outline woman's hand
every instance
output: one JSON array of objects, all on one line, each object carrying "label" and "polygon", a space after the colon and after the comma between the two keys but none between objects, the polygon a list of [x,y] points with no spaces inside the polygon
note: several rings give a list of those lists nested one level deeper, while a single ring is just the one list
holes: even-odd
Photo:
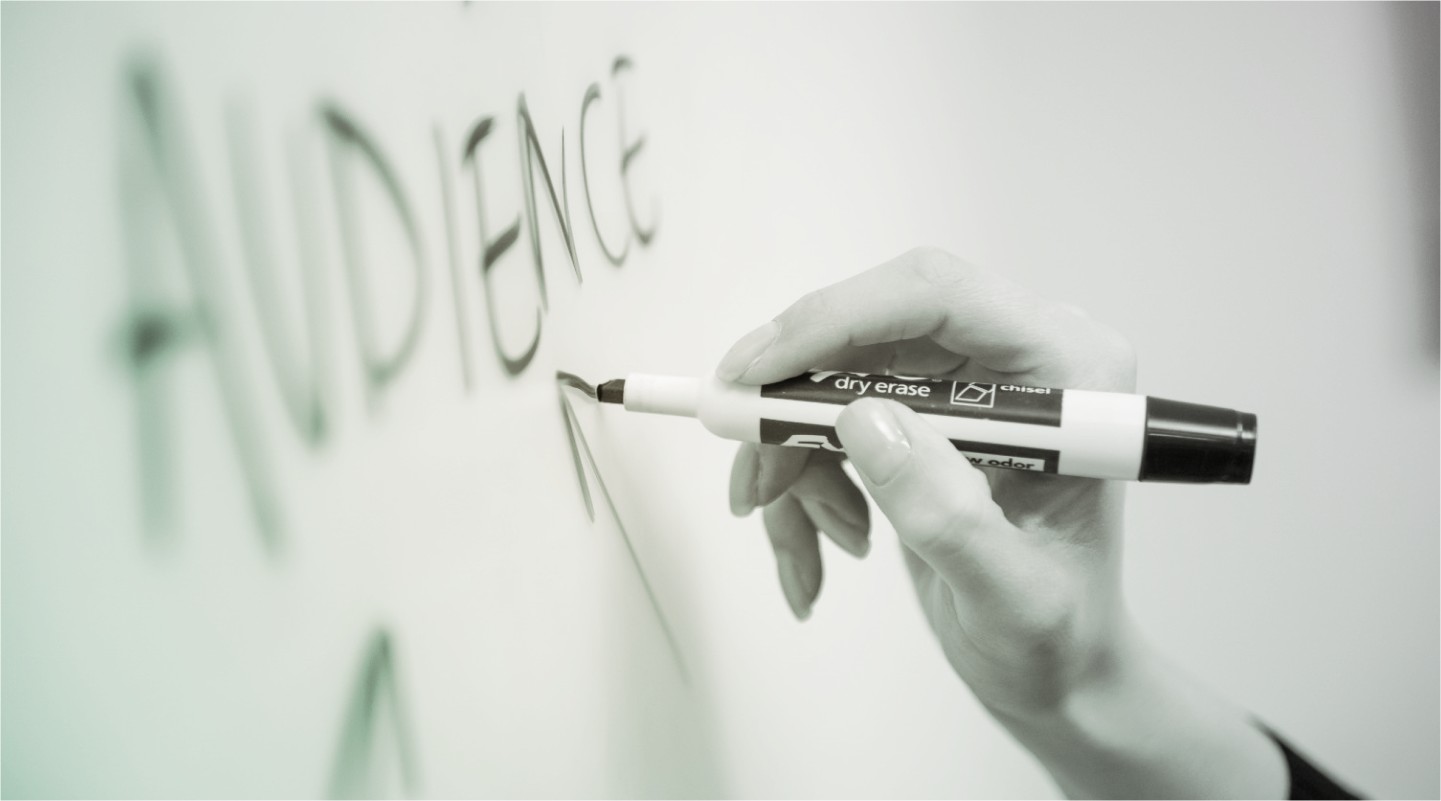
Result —
[{"label": "woman's hand", "polygon": [[[1123,483],[975,467],[923,419],[894,400],[864,399],[848,405],[837,421],[837,434],[870,495],[895,528],[923,610],[951,665],[986,707],[1041,759],[1068,793],[1108,795],[1271,795],[1285,791],[1280,752],[1243,715],[1206,695],[1144,647],[1130,627],[1121,595]],[[939,250],[921,248],[852,278],[809,294],[735,344],[715,371],[721,379],[761,385],[820,369],[1127,392],[1135,390],[1135,352],[1122,336],[1073,307],[1049,301]],[[729,488],[732,510],[742,516],[762,506],[783,590],[796,617],[808,617],[823,578],[817,530],[858,558],[869,550],[868,504],[841,467],[841,455],[819,450],[747,444],[737,454]]]},{"label": "woman's hand", "polygon": [[[895,528],[925,613],[954,669],[988,706],[1014,713],[1055,702],[1104,656],[1120,618],[1119,579],[1123,485],[1117,482],[976,468],[921,418],[896,402],[866,399],[843,411],[836,430],[867,489]],[[815,368],[976,381],[1121,391],[1134,390],[1135,358],[1123,337],[1073,308],[1048,301],[941,251],[922,249],[804,297],[733,347],[716,372],[723,378],[753,384],[771,383]],[[739,452],[732,475],[732,508],[740,514],[762,505],[784,591],[796,616],[806,617],[819,592],[822,574],[817,529],[858,557],[868,549],[867,505],[842,469],[838,456],[822,451],[746,444]]]}]

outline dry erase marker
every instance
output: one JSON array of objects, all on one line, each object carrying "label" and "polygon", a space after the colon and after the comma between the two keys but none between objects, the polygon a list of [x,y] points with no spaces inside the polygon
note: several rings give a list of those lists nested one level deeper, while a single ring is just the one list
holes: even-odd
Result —
[{"label": "dry erase marker", "polygon": [[1121,393],[823,371],[761,386],[736,384],[719,380],[637,374],[601,384],[595,391],[600,402],[622,404],[630,411],[695,417],[714,434],[730,439],[844,452],[833,426],[844,405],[864,397],[889,398],[916,410],[976,466],[1099,478],[1150,481],[1249,484],[1256,446],[1256,415],[1229,409]]}]

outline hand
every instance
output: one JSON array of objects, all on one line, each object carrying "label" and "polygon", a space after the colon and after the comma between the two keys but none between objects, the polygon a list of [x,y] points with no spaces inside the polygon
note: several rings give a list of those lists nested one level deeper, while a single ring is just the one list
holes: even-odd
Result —
[{"label": "hand", "polygon": [[[867,489],[896,530],[923,609],[951,664],[985,704],[1000,711],[1022,712],[1063,699],[1068,688],[1103,658],[1120,620],[1119,578],[1123,484],[1098,480],[975,468],[921,418],[896,402],[868,399],[851,404],[839,417],[838,434]],[[756,385],[777,381],[810,369],[836,369],[973,381],[1124,391],[1134,390],[1135,353],[1123,337],[1070,306],[1047,301],[999,277],[939,251],[922,249],[805,297],[735,345],[716,372],[723,378]],[[738,515],[762,505],[784,592],[796,616],[805,619],[820,590],[822,574],[817,529],[856,557],[868,551],[868,514],[864,498],[829,451],[745,444],[732,471],[731,505]]]},{"label": "hand", "polygon": [[[838,435],[869,494],[893,525],[925,615],[953,669],[992,713],[1043,762],[1067,794],[1109,796],[1276,796],[1285,790],[1285,768],[1277,748],[1241,713],[1207,694],[1141,644],[1125,612],[1120,584],[1123,483],[975,467],[922,418],[893,400],[864,399],[848,405],[837,420]],[[919,249],[857,276],[809,294],[732,346],[715,373],[723,379],[762,385],[818,368],[1119,392],[1135,390],[1135,352],[1122,336],[1073,307],[1045,300],[999,277],[935,249]],[[744,516],[761,505],[785,596],[797,618],[808,617],[823,578],[817,530],[858,558],[870,548],[867,503],[834,454],[818,450],[747,444],[737,454],[729,487],[732,512]]]}]

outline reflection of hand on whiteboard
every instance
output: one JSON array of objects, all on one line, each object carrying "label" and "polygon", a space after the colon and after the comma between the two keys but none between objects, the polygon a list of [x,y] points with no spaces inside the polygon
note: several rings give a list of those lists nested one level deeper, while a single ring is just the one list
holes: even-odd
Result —
[{"label": "reflection of hand on whiteboard", "polygon": [[[1286,791],[1286,767],[1280,751],[1242,712],[1219,702],[1162,661],[1137,635],[1123,605],[1120,576],[1124,487],[1120,482],[978,469],[914,412],[891,400],[868,399],[851,404],[841,415],[836,430],[866,489],[895,528],[924,612],[951,665],[987,708],[1044,763],[1068,795],[1276,797]],[[917,250],[805,297],[736,343],[716,371],[721,378],[751,384],[775,382],[815,368],[976,381],[1133,392],[1135,353],[1124,337],[1072,307],[1050,301],[934,248]],[[857,557],[869,550],[869,519],[863,495],[841,468],[841,456],[822,450],[743,444],[737,456],[729,487],[732,511],[743,516],[761,505],[785,596],[796,616],[805,619],[820,590],[822,570],[817,530]]]}]

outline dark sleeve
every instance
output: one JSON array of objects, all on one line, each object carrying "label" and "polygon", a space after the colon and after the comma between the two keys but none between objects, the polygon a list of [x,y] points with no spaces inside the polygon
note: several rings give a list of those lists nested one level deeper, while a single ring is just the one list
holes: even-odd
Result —
[{"label": "dark sleeve", "polygon": [[1296,751],[1278,734],[1266,727],[1262,726],[1263,731],[1277,743],[1283,753],[1289,773],[1289,799],[1356,799],[1360,797],[1338,783]]}]

